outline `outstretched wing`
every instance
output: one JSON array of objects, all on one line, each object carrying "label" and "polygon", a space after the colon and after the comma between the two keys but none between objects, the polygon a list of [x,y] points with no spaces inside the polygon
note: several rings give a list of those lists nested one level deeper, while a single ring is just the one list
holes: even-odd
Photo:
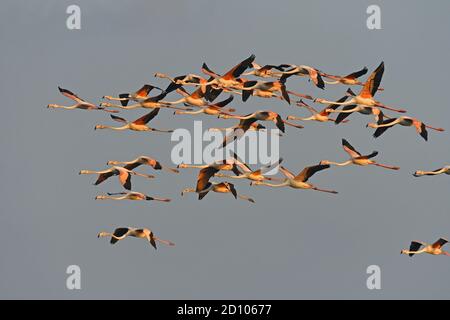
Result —
[{"label": "outstretched wing", "polygon": [[349,79],[356,79],[364,75],[368,72],[368,68],[366,67],[363,68],[363,69],[352,73],[344,77],[344,78]]},{"label": "outstretched wing", "polygon": [[[130,229],[128,228],[118,228],[114,231],[113,235],[116,237],[120,238],[124,236],[128,233]],[[112,236],[110,243],[113,244],[117,243],[119,240],[113,237]]]},{"label": "outstretched wing", "polygon": [[444,238],[440,238],[439,240],[435,242],[432,246],[433,248],[437,248],[439,249],[441,248],[448,243],[448,240]]},{"label": "outstretched wing", "polygon": [[323,170],[330,168],[330,165],[314,165],[316,166],[312,166],[304,168],[294,179],[298,181],[307,182],[309,178],[313,176],[316,173]]},{"label": "outstretched wing", "polygon": [[[376,138],[377,138],[383,134],[384,132],[390,128],[392,127],[390,126],[384,126],[386,127],[381,127],[377,128],[374,134],[372,135]],[[397,119],[393,118],[391,119],[387,119],[383,121],[382,120],[379,124],[385,125],[386,124],[390,124],[394,123]]]},{"label": "outstretched wing", "polygon": [[[417,252],[421,247],[425,245],[426,244],[416,241],[412,241],[410,247],[409,251],[413,252]],[[414,253],[410,253],[409,256],[412,257],[416,254]]]},{"label": "outstretched wing", "polygon": [[149,113],[138,119],[133,122],[134,124],[139,125],[144,125],[146,124],[158,115],[160,108],[157,108],[155,109]]},{"label": "outstretched wing", "polygon": [[122,123],[127,123],[127,120],[123,118],[113,115],[110,115],[111,118],[115,121]]},{"label": "outstretched wing", "polygon": [[384,71],[384,62],[382,62],[378,67],[370,76],[366,82],[360,94],[363,98],[369,98],[373,97],[376,93],[378,89],[382,79]]},{"label": "outstretched wing", "polygon": [[83,102],[85,101],[76,95],[76,94],[69,90],[65,89],[62,88],[58,86],[60,93],[68,98],[77,102]]},{"label": "outstretched wing", "polygon": [[291,179],[295,179],[295,175],[290,171],[284,167],[282,166],[280,166],[280,170],[281,172],[286,178]]},{"label": "outstretched wing", "polygon": [[349,154],[351,158],[356,158],[361,156],[361,155],[346,139],[342,139],[342,144],[344,151],[348,153]]},{"label": "outstretched wing", "polygon": [[210,166],[203,169],[201,169],[198,175],[197,181],[196,192],[199,192],[205,190],[210,185],[209,180],[212,177],[218,172],[220,171],[219,169],[213,166]]},{"label": "outstretched wing", "polygon": [[244,60],[227,72],[223,77],[223,79],[228,80],[234,79],[240,77],[241,74],[247,69],[252,67],[252,63],[255,59],[255,55],[252,54],[250,57]]},{"label": "outstretched wing", "polygon": [[225,107],[227,105],[231,102],[232,102],[234,98],[231,94],[227,99],[214,104],[213,106],[215,106],[221,108]]}]

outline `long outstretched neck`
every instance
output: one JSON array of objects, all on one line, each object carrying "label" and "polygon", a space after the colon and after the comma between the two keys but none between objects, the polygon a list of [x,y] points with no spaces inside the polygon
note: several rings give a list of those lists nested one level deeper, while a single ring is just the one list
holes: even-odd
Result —
[{"label": "long outstretched neck", "polygon": [[341,162],[342,163],[337,162],[327,161],[326,163],[328,164],[342,167],[347,166],[353,163],[352,162],[351,160],[347,160],[349,161]]},{"label": "long outstretched neck", "polygon": [[287,180],[285,180],[285,181],[279,184],[274,184],[266,182],[262,182],[254,184],[256,185],[261,185],[266,186],[278,188],[276,187],[285,187],[290,185],[289,181]]},{"label": "long outstretched neck", "polygon": [[288,120],[294,120],[307,121],[311,121],[315,120],[315,117],[314,116],[306,117],[307,118],[303,117],[294,116],[290,116],[289,115]]},{"label": "long outstretched neck", "polygon": [[119,105],[106,102],[102,102],[100,105],[101,107],[110,108],[116,108],[126,110],[130,110],[140,108],[143,106],[140,104],[139,103],[126,106]]},{"label": "long outstretched neck", "polygon": [[99,126],[96,127],[96,130],[101,129],[108,129],[118,131],[124,131],[129,129],[129,125],[128,124],[120,127],[104,126],[103,125]]},{"label": "long outstretched neck", "polygon": [[204,109],[200,109],[196,111],[176,111],[175,114],[180,115],[197,115],[203,113],[204,113]]},{"label": "long outstretched neck", "polygon": [[161,104],[170,105],[175,105],[180,104],[186,102],[186,98],[184,97],[178,100],[174,101],[160,101]]},{"label": "long outstretched neck", "polygon": [[48,108],[59,109],[71,110],[76,109],[78,105],[77,104],[70,106],[65,106],[54,104],[50,104],[49,103]]},{"label": "long outstretched neck", "polygon": [[338,84],[341,82],[337,80],[335,81],[328,81],[324,80],[324,83],[327,84],[333,85]]},{"label": "long outstretched neck", "polygon": [[322,104],[332,105],[330,104],[344,106],[354,104],[354,99],[352,99],[348,101],[342,102],[332,101],[320,98],[316,98],[315,100],[314,98],[314,102]]},{"label": "long outstretched neck", "polygon": [[101,174],[101,172],[89,170],[82,170],[78,173],[81,175],[94,174]]},{"label": "long outstretched neck", "polygon": [[184,196],[185,193],[195,193],[196,191],[195,189],[191,188],[188,188],[184,189],[181,193],[182,196]]}]

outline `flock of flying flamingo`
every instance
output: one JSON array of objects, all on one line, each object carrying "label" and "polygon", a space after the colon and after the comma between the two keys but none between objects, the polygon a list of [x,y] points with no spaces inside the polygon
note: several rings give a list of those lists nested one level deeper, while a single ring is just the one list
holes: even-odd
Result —
[{"label": "flock of flying flamingo", "polygon": [[[146,84],[136,92],[102,97],[103,101],[98,105],[84,100],[69,90],[58,87],[61,94],[75,102],[69,106],[49,104],[47,108],[71,110],[77,109],[102,111],[109,113],[112,120],[121,124],[120,126],[96,125],[95,130],[106,129],[118,131],[151,131],[169,133],[174,130],[149,127],[149,123],[156,118],[162,109],[172,109],[173,115],[200,115],[215,116],[222,119],[237,119],[238,123],[228,128],[213,128],[209,129],[230,132],[225,136],[222,147],[240,138],[249,130],[254,131],[265,130],[264,122],[273,122],[280,131],[285,133],[287,125],[300,130],[304,127],[291,121],[302,121],[333,122],[337,124],[348,122],[349,115],[357,113],[374,117],[374,122],[367,123],[367,127],[375,129],[373,136],[377,138],[396,125],[413,127],[424,140],[428,141],[428,129],[443,133],[444,129],[430,126],[418,119],[406,116],[390,117],[384,113],[388,111],[403,114],[406,110],[391,107],[375,99],[376,92],[386,90],[380,87],[385,68],[384,63],[380,64],[369,76],[365,82],[359,79],[369,72],[367,67],[344,76],[331,75],[311,66],[289,64],[271,65],[260,65],[255,62],[253,54],[223,74],[215,73],[205,62],[200,69],[203,75],[189,74],[172,77],[163,73],[156,73],[154,77],[169,80],[166,90],[153,85]],[[342,147],[350,158],[343,162],[323,160],[316,164],[306,167],[296,175],[281,165],[283,158],[273,165],[253,169],[236,155],[208,165],[195,165],[181,164],[174,168],[161,164],[158,160],[144,155],[130,161],[107,161],[108,169],[96,171],[82,170],[80,174],[98,175],[95,186],[114,176],[118,177],[119,182],[126,191],[97,196],[95,200],[123,200],[171,202],[169,198],[152,196],[132,190],[131,176],[153,179],[155,176],[134,171],[141,166],[148,166],[156,170],[162,170],[177,174],[182,169],[190,168],[199,169],[195,188],[186,188],[181,192],[182,196],[188,193],[197,193],[200,201],[210,192],[231,194],[234,198],[256,203],[253,198],[238,193],[235,184],[229,181],[249,180],[252,186],[264,186],[276,188],[308,189],[337,195],[337,191],[320,188],[309,182],[310,178],[318,172],[326,170],[333,166],[375,166],[390,170],[400,170],[398,166],[383,164],[373,160],[379,153],[375,151],[366,155],[359,153],[346,139],[342,139]],[[294,105],[308,111],[310,116],[303,117],[291,115],[283,119],[280,113],[269,110],[262,110],[244,115],[236,114],[236,109],[228,106],[239,95],[244,103],[251,97],[279,99],[291,105],[291,96],[300,98]],[[293,76],[304,77],[322,90],[327,85],[361,86],[358,95],[350,87],[343,97],[335,101],[287,90],[287,82]],[[128,237],[144,238],[156,249],[156,242],[174,247],[174,242],[158,239],[150,229],[121,227],[111,233],[99,232],[98,237],[109,237],[112,245]],[[412,256],[423,253],[450,256],[442,248],[448,241],[442,238],[431,245],[416,241],[412,242],[409,249],[400,252]],[[133,121],[115,115],[122,110],[142,109],[150,109],[145,115]],[[450,165],[433,171],[415,171],[415,177],[445,174],[450,175]],[[265,175],[273,167],[279,167],[282,178]],[[170,93],[179,94],[179,98],[171,101],[166,99]],[[223,93],[229,96],[217,103],[216,99]],[[317,110],[312,104],[325,105],[321,110]],[[212,178],[223,178],[228,181],[215,182]],[[157,95],[150,95],[153,90],[158,90]],[[248,79],[249,75],[257,79]],[[335,112],[336,118],[330,117]]]}]

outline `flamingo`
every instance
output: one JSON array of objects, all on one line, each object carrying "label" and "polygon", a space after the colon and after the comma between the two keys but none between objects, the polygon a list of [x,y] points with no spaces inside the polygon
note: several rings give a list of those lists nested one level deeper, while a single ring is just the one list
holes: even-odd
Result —
[{"label": "flamingo", "polygon": [[433,171],[417,171],[413,174],[415,177],[426,176],[432,176],[444,174],[450,175],[450,165],[449,165],[438,169],[437,169]]},{"label": "flamingo", "polygon": [[282,166],[280,166],[280,170],[286,179],[280,184],[275,184],[259,181],[252,182],[251,185],[260,185],[267,186],[275,188],[282,187],[290,187],[296,189],[308,189],[328,193],[335,194],[339,193],[336,191],[328,190],[319,188],[307,182],[314,174],[320,171],[330,168],[330,165],[319,164],[305,168],[296,176],[288,170]]},{"label": "flamingo", "polygon": [[398,125],[416,128],[417,133],[425,140],[428,141],[428,133],[427,129],[436,130],[434,131],[442,132],[446,129],[432,127],[425,124],[421,121],[417,119],[403,116],[403,117],[387,119],[378,123],[371,123],[367,124],[367,127],[373,128],[377,129],[373,135],[376,139],[380,136],[388,129],[398,124]]},{"label": "flamingo", "polygon": [[131,130],[134,131],[149,131],[164,132],[169,133],[174,131],[172,130],[164,130],[152,128],[147,125],[148,121],[149,122],[158,115],[160,109],[156,109],[136,120],[132,122],[127,122],[127,120],[123,118],[112,115],[111,114],[111,118],[116,121],[125,124],[120,127],[114,127],[102,125],[96,125],[94,130],[103,129],[109,129],[119,131]]},{"label": "flamingo", "polygon": [[122,105],[123,106],[127,106],[127,105],[130,100],[137,101],[141,101],[147,99],[149,94],[153,89],[157,89],[161,91],[162,94],[165,91],[160,88],[149,84],[144,84],[140,89],[133,93],[127,93],[119,94],[119,97],[105,96],[103,96],[103,99],[107,99],[113,101],[120,101]]},{"label": "flamingo", "polygon": [[282,76],[280,74],[272,71],[274,69],[275,69],[282,72],[286,70],[284,69],[289,67],[291,66],[287,64],[275,65],[266,65],[262,66],[254,62],[252,62],[252,64],[253,70],[250,71],[242,74],[243,76],[247,76],[252,75],[263,78],[278,77]]},{"label": "flamingo", "polygon": [[131,110],[140,108],[149,109],[169,108],[173,109],[186,110],[193,110],[189,108],[178,107],[167,104],[161,101],[167,94],[167,91],[163,91],[162,93],[157,96],[147,98],[143,100],[137,100],[136,99],[137,103],[130,105],[121,101],[122,105],[119,105],[108,102],[103,102],[99,105],[102,107],[109,108],[116,108],[126,110]]},{"label": "flamingo", "polygon": [[245,103],[251,95],[254,95],[262,97],[274,97],[281,98],[274,93],[276,92],[280,92],[284,100],[290,104],[290,98],[285,85],[285,81],[274,81],[270,82],[256,81],[245,81],[241,88],[242,92],[242,99]]},{"label": "flamingo", "polygon": [[234,88],[240,88],[242,83],[238,79],[247,69],[252,67],[252,63],[253,63],[255,59],[255,55],[252,55],[246,59],[242,61],[227,72],[222,76],[214,72],[204,63],[202,67],[202,72],[207,75],[211,77],[209,81],[203,85],[214,87],[208,89],[206,97],[208,101],[214,101],[217,96],[225,89]]},{"label": "flamingo", "polygon": [[276,178],[268,177],[264,174],[269,171],[273,168],[279,166],[283,160],[281,157],[276,163],[271,164],[267,166],[264,166],[256,170],[252,170],[247,164],[238,159],[237,155],[234,153],[233,155],[235,159],[239,161],[239,166],[244,172],[235,176],[227,175],[219,173],[215,174],[216,177],[219,177],[235,179],[247,179],[251,181],[266,181],[266,180],[270,181],[277,180]]},{"label": "flamingo", "polygon": [[224,109],[224,107],[228,105],[234,98],[235,97],[231,96],[228,98],[220,102],[212,104],[209,104],[200,108],[199,110],[193,111],[175,111],[174,115],[175,114],[180,115],[197,115],[201,114],[212,115],[226,114],[228,112],[233,112],[236,110],[233,108]]},{"label": "flamingo", "polygon": [[199,172],[197,179],[197,184],[195,189],[189,188],[184,189],[181,194],[183,197],[185,193],[196,193],[200,196],[197,198],[200,200],[204,198],[210,191],[218,193],[231,193],[235,198],[239,198],[254,203],[254,200],[246,196],[238,195],[238,194],[233,183],[225,182],[217,183],[208,181],[213,177],[220,171],[233,171],[236,175],[240,175],[241,173],[238,168],[239,160],[233,158],[231,159],[226,159],[222,161],[214,163],[203,168]]},{"label": "flamingo", "polygon": [[330,161],[326,160],[321,161],[320,164],[327,165],[346,166],[354,164],[355,165],[364,166],[373,165],[387,169],[394,170],[399,170],[400,168],[396,166],[391,166],[383,164],[380,164],[375,161],[371,159],[377,156],[378,152],[375,151],[368,155],[361,155],[346,139],[342,139],[342,144],[344,151],[348,153],[350,157],[348,161],[340,163]]},{"label": "flamingo", "polygon": [[371,107],[360,105],[351,105],[347,106],[344,106],[342,110],[328,109],[326,109],[327,112],[332,113],[338,113],[338,115],[335,121],[336,125],[342,122],[345,122],[345,119],[353,113],[357,112],[361,114],[368,115],[372,115],[375,117],[375,121],[378,123],[383,122],[384,118],[388,118],[389,119],[390,118],[384,115],[384,114],[379,108],[375,107]]},{"label": "flamingo", "polygon": [[[300,100],[297,104],[298,106],[307,108],[311,113],[312,114],[310,117],[304,118],[305,117],[289,116],[288,115],[287,120],[297,120],[308,121],[327,122],[332,121],[330,122],[335,122],[336,120],[329,117],[330,113],[340,106],[337,104],[333,104],[328,106],[320,112],[315,109],[307,104],[302,100]],[[337,101],[340,102],[344,102],[349,97],[345,96],[339,100]]]},{"label": "flamingo", "polygon": [[[327,84],[333,85],[335,84],[354,85],[365,86],[363,85],[365,84],[357,79],[364,75],[368,72],[368,68],[364,66],[364,68],[358,71],[352,73],[346,76],[337,76],[328,74],[321,72],[321,75],[326,78],[328,78],[333,80],[335,81],[323,81]],[[385,89],[381,88],[378,88],[378,91],[382,91]]]},{"label": "flamingo", "polygon": [[285,124],[301,129],[305,127],[300,125],[296,125],[289,122],[281,119],[281,116],[277,113],[270,111],[260,111],[244,116],[229,115],[220,114],[219,118],[229,119],[233,118],[240,119],[239,124],[227,129],[233,131],[225,137],[221,147],[224,147],[230,143],[242,137],[247,131],[252,129],[258,131],[266,128],[255,123],[258,121],[271,121],[275,123],[278,129],[284,133],[285,131]]},{"label": "flamingo", "polygon": [[100,171],[82,170],[78,173],[81,175],[93,174],[98,175],[98,178],[94,185],[98,185],[100,184],[109,178],[113,176],[118,176],[120,182],[125,189],[131,190],[131,175],[139,176],[151,179],[155,176],[138,173],[133,171],[129,168],[119,167],[120,166],[115,166],[106,170]]},{"label": "flamingo", "polygon": [[158,161],[155,159],[145,156],[139,156],[139,157],[131,161],[126,162],[116,161],[108,161],[107,164],[112,166],[117,165],[125,165],[125,169],[132,170],[142,165],[146,165],[151,167],[155,170],[164,170],[169,171],[175,173],[179,173],[179,170],[171,168],[164,166]]},{"label": "flamingo", "polygon": [[87,110],[96,110],[108,112],[113,113],[117,113],[117,111],[113,111],[107,110],[105,108],[97,106],[94,104],[86,101],[77,96],[77,95],[69,90],[58,87],[59,90],[61,94],[70,99],[76,102],[74,103],[76,104],[69,106],[64,106],[56,104],[49,104],[48,103],[47,108],[54,109],[59,109],[72,110],[76,109]]},{"label": "flamingo", "polygon": [[102,232],[98,233],[98,238],[105,237],[111,237],[110,243],[113,245],[119,241],[123,240],[128,237],[133,237],[141,239],[146,239],[156,250],[157,248],[156,241],[166,245],[171,246],[175,246],[175,243],[167,240],[163,240],[155,236],[151,230],[147,228],[138,228],[122,227],[115,229],[114,233]]},{"label": "flamingo", "polygon": [[142,201],[151,201],[170,202],[171,200],[172,199],[164,198],[152,197],[142,193],[138,192],[122,192],[118,193],[107,193],[107,195],[102,195],[96,196],[95,200],[114,200],[119,201],[123,200]]},{"label": "flamingo", "polygon": [[402,249],[401,254],[409,255],[411,257],[418,254],[423,254],[440,255],[450,256],[450,253],[443,250],[442,251],[442,247],[448,243],[448,240],[444,238],[441,238],[433,244],[429,245],[425,243],[417,241],[412,241],[409,250],[403,250]]},{"label": "flamingo", "polygon": [[209,182],[205,187],[206,188],[202,190],[197,192],[196,190],[191,188],[187,188],[182,191],[182,196],[187,193],[198,193],[199,195],[199,200],[202,200],[211,190],[211,192],[222,193],[231,193],[237,200],[237,198],[248,201],[252,203],[256,202],[251,198],[237,193],[236,189],[234,184],[227,182],[214,183]]},{"label": "flamingo", "polygon": [[301,76],[308,76],[318,88],[323,89],[324,89],[325,85],[324,81],[319,71],[319,70],[316,69],[312,67],[304,65],[290,65],[291,69],[284,71],[280,72],[282,75],[280,79],[281,81],[285,81],[288,78],[294,75]]},{"label": "flamingo", "polygon": [[[350,100],[340,103],[336,103],[344,106],[353,105],[362,105],[372,107],[377,107],[401,113],[406,113],[406,111],[399,109],[395,109],[384,104],[374,99],[374,97],[377,92],[383,76],[385,67],[384,66],[384,62],[382,62],[377,68],[370,76],[364,85],[362,89],[358,95],[354,95]],[[313,100],[315,102],[325,104],[335,104],[336,102],[329,101],[325,99],[317,98]],[[352,90],[347,91],[353,95]]]},{"label": "flamingo", "polygon": [[238,115],[230,115],[226,114],[222,115],[219,115],[219,118],[227,119],[231,119],[248,120],[246,123],[247,126],[257,121],[271,121],[276,124],[277,128],[284,133],[285,131],[285,124],[301,129],[305,127],[299,125],[293,124],[285,120],[283,120],[279,114],[275,112],[268,110],[270,111],[257,111],[253,113],[244,116]]}]

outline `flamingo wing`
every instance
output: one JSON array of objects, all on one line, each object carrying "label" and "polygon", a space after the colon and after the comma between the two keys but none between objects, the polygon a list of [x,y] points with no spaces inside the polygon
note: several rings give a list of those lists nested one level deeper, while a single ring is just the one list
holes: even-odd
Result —
[{"label": "flamingo wing", "polygon": [[432,245],[433,248],[437,248],[439,249],[441,248],[448,243],[448,240],[444,238],[441,238],[433,244]]},{"label": "flamingo wing", "polygon": [[342,139],[342,144],[344,151],[348,153],[349,154],[351,158],[356,158],[361,156],[361,155],[346,139]]},{"label": "flamingo wing", "polygon": [[[425,244],[421,242],[417,241],[412,241],[410,247],[409,251],[413,252],[417,252],[423,246],[425,246]],[[414,253],[410,253],[409,256],[412,257],[416,254]]]},{"label": "flamingo wing", "polygon": [[[127,235],[130,230],[129,228],[118,228],[114,231],[113,235],[118,238],[122,238]],[[112,237],[110,242],[112,245],[118,242],[120,240],[113,237]]]},{"label": "flamingo wing", "polygon": [[366,82],[360,94],[361,97],[365,98],[369,98],[373,97],[376,93],[378,89],[382,79],[384,71],[384,62],[382,62],[377,68],[370,76]]},{"label": "flamingo wing", "polygon": [[223,77],[223,79],[227,80],[231,80],[240,77],[241,74],[247,69],[252,67],[252,63],[255,59],[255,55],[252,54],[250,57],[244,60],[227,72]]},{"label": "flamingo wing", "polygon": [[154,110],[140,118],[134,121],[133,123],[137,125],[144,125],[146,124],[158,115],[160,109],[158,108]]},{"label": "flamingo wing", "polygon": [[358,71],[352,73],[344,77],[344,78],[349,79],[356,79],[364,75],[368,72],[368,68],[366,67],[364,67],[364,68]]},{"label": "flamingo wing", "polygon": [[309,178],[313,176],[316,173],[323,170],[330,168],[330,165],[314,165],[316,166],[312,166],[304,168],[294,179],[297,181],[307,182]]},{"label": "flamingo wing", "polygon": [[76,94],[71,91],[67,89],[62,88],[58,86],[58,89],[62,95],[66,96],[68,98],[77,102],[83,102],[85,101],[76,95]]}]

